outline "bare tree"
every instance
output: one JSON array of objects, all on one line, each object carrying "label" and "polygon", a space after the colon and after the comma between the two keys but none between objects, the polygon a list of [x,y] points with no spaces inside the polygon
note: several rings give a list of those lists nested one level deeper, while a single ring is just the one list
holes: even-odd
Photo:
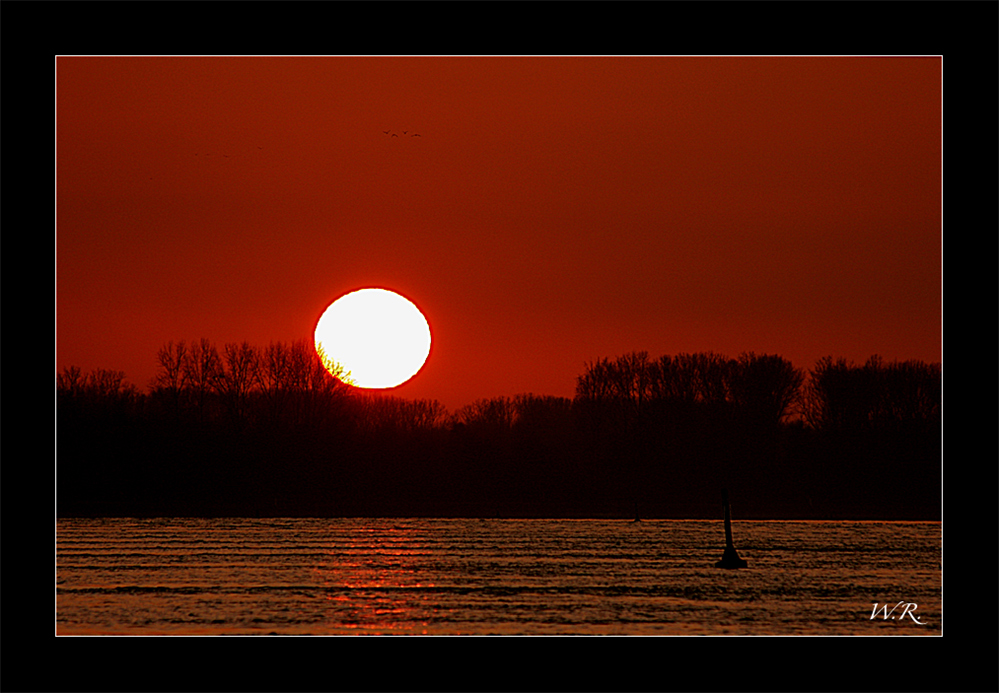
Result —
[{"label": "bare tree", "polygon": [[575,394],[577,399],[592,402],[600,402],[611,398],[613,389],[610,372],[613,366],[609,358],[606,357],[586,364],[583,373],[577,377]]},{"label": "bare tree", "polygon": [[454,415],[455,422],[477,430],[487,430],[493,432],[506,432],[512,427],[515,417],[515,409],[513,400],[507,397],[496,397],[494,398],[481,398],[457,410]]},{"label": "bare tree", "polygon": [[711,352],[704,352],[685,357],[690,361],[688,367],[693,373],[693,378],[697,384],[698,400],[709,405],[719,405],[731,400],[731,394],[729,384],[730,374],[733,364],[731,360],[719,354]]},{"label": "bare tree", "polygon": [[369,395],[358,399],[354,404],[355,408],[359,415],[361,428],[369,432],[400,431],[407,432],[440,430],[447,422],[447,411],[439,401],[424,399],[411,400],[387,395]]},{"label": "bare tree", "polygon": [[590,422],[602,425],[619,426],[642,411],[656,389],[656,378],[655,365],[649,359],[648,353],[643,351],[626,354],[613,359],[605,358],[597,360],[587,365],[584,373],[577,377],[576,394],[576,407]]},{"label": "bare tree", "polygon": [[291,410],[294,394],[289,382],[289,374],[291,367],[291,348],[283,342],[272,342],[261,352],[258,376],[260,386],[267,408],[267,413],[273,421],[290,420],[293,413]]},{"label": "bare tree", "polygon": [[648,401],[650,396],[651,377],[649,356],[648,352],[640,351],[626,354],[618,359],[616,371],[617,377],[616,387],[622,399],[631,403],[636,413],[641,413]]},{"label": "bare tree", "polygon": [[259,362],[257,349],[244,340],[242,343],[226,343],[223,348],[223,366],[217,380],[217,389],[222,396],[233,419],[237,424],[241,424],[246,416],[247,399],[251,391],[257,386],[259,379]]},{"label": "bare tree", "polygon": [[126,383],[124,371],[97,368],[89,374],[87,388],[93,396],[99,399],[111,399],[134,392],[135,388],[130,384]]},{"label": "bare tree", "polygon": [[666,401],[691,406],[696,403],[719,403],[728,400],[728,379],[731,366],[729,360],[722,356],[712,353],[682,354],[673,357],[666,355],[651,361],[647,352],[640,351],[623,355],[613,360],[606,358],[588,364],[583,374],[577,377],[576,398],[582,400],[624,403],[633,411],[641,412],[647,403]]},{"label": "bare tree", "polygon": [[801,385],[804,379],[803,372],[793,366],[791,362],[777,355],[757,355],[751,352],[743,354],[731,364],[728,381],[733,403],[754,423],[772,428],[781,423],[799,401]]},{"label": "bare tree", "polygon": [[81,393],[85,380],[78,366],[63,367],[63,371],[57,375],[57,391],[60,395],[72,397],[76,397]]},{"label": "bare tree", "polygon": [[572,404],[571,400],[563,397],[534,395],[535,394],[519,394],[514,397],[515,423],[518,427],[539,430],[553,430],[564,426],[570,419]]},{"label": "bare tree", "polygon": [[306,340],[299,340],[292,344],[290,361],[291,365],[290,373],[295,384],[301,393],[299,414],[303,421],[311,425],[332,421],[334,417],[339,417],[342,423],[346,413],[345,406],[354,393],[354,388],[348,384],[349,378],[344,368],[313,343]]},{"label": "bare tree", "polygon": [[183,340],[177,343],[170,341],[159,349],[157,356],[158,370],[151,383],[152,388],[165,394],[173,411],[175,417],[179,417],[181,409],[181,394],[185,386],[186,381],[185,362],[188,358],[187,345]]},{"label": "bare tree", "polygon": [[141,400],[141,395],[136,387],[127,381],[123,371],[98,368],[84,375],[77,366],[65,368],[57,379],[58,392],[62,401],[71,401],[83,407],[88,411],[99,416],[105,417],[109,416],[120,417],[131,413],[134,406]]},{"label": "bare tree", "polygon": [[871,418],[873,427],[901,431],[931,430],[939,426],[941,397],[941,379],[940,364],[929,364],[912,360],[885,364],[879,356],[872,356],[865,365],[874,383],[876,394]]},{"label": "bare tree", "polygon": [[282,342],[272,342],[262,351],[259,375],[260,383],[263,390],[268,393],[275,393],[289,389],[287,381],[287,374],[290,368],[290,348]]},{"label": "bare tree", "polygon": [[157,355],[158,370],[152,381],[153,387],[164,389],[175,392],[183,388],[186,376],[185,369],[185,363],[188,353],[186,344],[183,340],[176,343],[169,341],[158,350]]},{"label": "bare tree", "polygon": [[857,367],[841,358],[835,360],[830,356],[819,359],[809,374],[805,390],[805,405],[803,409],[806,421],[813,427],[826,430],[863,430],[869,428],[878,397],[875,373],[870,360],[865,367]]},{"label": "bare tree", "polygon": [[212,394],[215,390],[217,383],[222,371],[222,364],[216,348],[207,338],[201,338],[200,341],[191,343],[188,357],[184,362],[184,375],[187,386],[190,390],[200,419],[204,420],[208,403]]}]

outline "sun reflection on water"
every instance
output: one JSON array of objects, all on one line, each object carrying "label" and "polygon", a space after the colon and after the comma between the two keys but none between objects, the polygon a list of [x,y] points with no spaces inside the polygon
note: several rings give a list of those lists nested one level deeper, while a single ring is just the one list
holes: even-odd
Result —
[{"label": "sun reflection on water", "polygon": [[[718,553],[718,523],[705,521],[501,520],[485,521],[435,519],[280,519],[172,520],[167,523],[125,519],[112,521],[61,520],[59,529],[58,634],[504,635],[867,634],[938,635],[942,633],[941,573],[942,559],[939,525],[782,522],[741,522],[737,541],[751,568],[736,572],[713,569]],[[871,618],[872,604],[901,601],[918,606],[919,623]]]},{"label": "sun reflection on water", "polygon": [[412,633],[427,634],[430,619],[441,615],[427,593],[437,586],[417,565],[427,554],[428,537],[418,527],[395,525],[390,527],[360,527],[344,541],[327,549],[325,558],[316,568],[326,592],[325,598],[329,606],[331,630],[360,633]]}]

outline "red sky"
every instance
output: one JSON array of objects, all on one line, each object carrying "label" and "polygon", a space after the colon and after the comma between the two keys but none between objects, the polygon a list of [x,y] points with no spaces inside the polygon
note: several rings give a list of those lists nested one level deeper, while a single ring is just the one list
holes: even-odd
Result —
[{"label": "red sky", "polygon": [[452,410],[478,398],[528,393],[570,396],[588,360],[644,349],[654,356],[696,351],[778,353],[807,370],[821,357],[941,360],[941,62],[940,58],[372,57],[59,57],[56,62],[57,228],[57,367],[115,368],[143,390],[156,370],[155,351],[168,340],[248,341],[256,345],[307,338],[328,303],[347,290],[376,285],[403,292],[424,310],[434,333],[433,351],[421,374],[392,393],[409,398],[436,398]]}]

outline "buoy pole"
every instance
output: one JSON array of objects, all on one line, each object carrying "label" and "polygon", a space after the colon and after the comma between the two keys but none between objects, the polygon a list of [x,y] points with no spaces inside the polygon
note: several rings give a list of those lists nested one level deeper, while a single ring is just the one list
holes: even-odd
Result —
[{"label": "buoy pole", "polygon": [[729,502],[728,498],[727,489],[723,489],[724,520],[724,524],[726,540],[726,548],[734,550],[734,545],[731,528],[731,515]]},{"label": "buoy pole", "polygon": [[721,568],[732,569],[745,568],[749,564],[745,560],[740,558],[734,546],[731,529],[731,514],[728,496],[727,489],[723,489],[724,522],[726,539],[726,545],[722,559],[715,564],[716,567]]}]

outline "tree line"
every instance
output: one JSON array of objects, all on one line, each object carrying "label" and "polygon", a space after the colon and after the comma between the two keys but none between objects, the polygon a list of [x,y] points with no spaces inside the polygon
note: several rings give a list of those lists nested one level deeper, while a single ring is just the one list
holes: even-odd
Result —
[{"label": "tree line", "polygon": [[584,364],[572,398],[525,394],[481,399],[450,412],[436,400],[411,400],[357,390],[331,375],[311,342],[272,343],[261,349],[245,342],[217,346],[205,340],[166,343],[157,353],[157,374],[143,393],[117,371],[67,368],[57,375],[58,511],[67,514],[239,514],[622,515],[696,516],[715,511],[718,484],[746,492],[745,509],[760,516],[853,515],[934,517],[939,511],[941,365],[914,361],[886,362],[875,355],[860,366],[827,356],[806,372],[778,355],[745,353],[733,359],[713,352],[653,357],[643,350]]},{"label": "tree line", "polygon": [[665,355],[653,360],[646,352],[634,352],[614,359],[606,358],[588,364],[584,373],[577,378],[576,401],[581,404],[595,403],[603,407],[602,413],[614,408],[638,414],[667,407],[686,409],[700,408],[714,415],[736,414],[763,428],[772,428],[797,417],[813,429],[830,430],[922,427],[936,430],[940,422],[941,388],[941,365],[917,361],[887,362],[874,355],[861,366],[825,356],[807,373],[780,356],[743,353],[735,360],[713,353]]}]

